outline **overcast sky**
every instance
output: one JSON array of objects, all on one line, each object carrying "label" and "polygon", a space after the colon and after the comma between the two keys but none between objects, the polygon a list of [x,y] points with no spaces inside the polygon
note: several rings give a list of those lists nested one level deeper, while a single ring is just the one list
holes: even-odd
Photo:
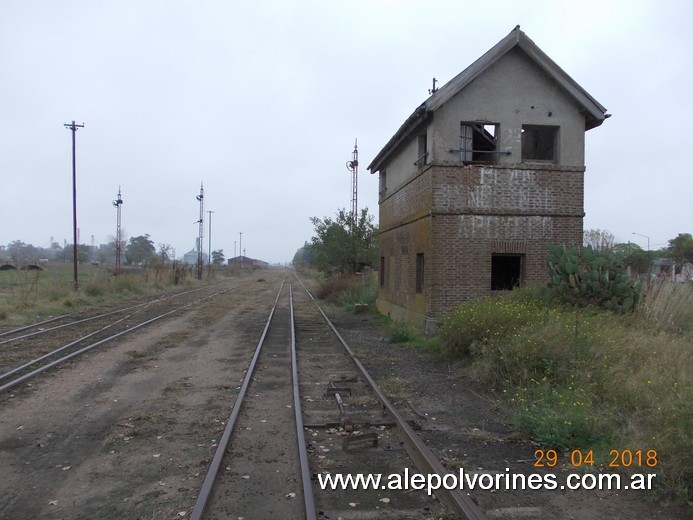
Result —
[{"label": "overcast sky", "polygon": [[194,247],[198,231],[200,182],[205,184],[205,211],[212,210],[212,249],[223,249],[228,259],[238,252],[239,232],[246,255],[272,262],[288,261],[313,233],[310,216],[326,217],[351,204],[351,177],[346,165],[357,137],[360,156],[358,204],[377,216],[377,178],[365,168],[414,109],[427,98],[433,76],[443,85],[519,25],[525,33],[614,116],[586,134],[585,228],[606,228],[623,241],[659,249],[679,233],[693,231],[691,142],[693,63],[693,1],[675,1],[394,1],[81,0],[1,0],[0,5],[0,245],[17,239],[41,247],[72,242],[72,189],[71,132],[62,125],[73,120],[86,126],[77,132],[77,196],[80,243],[107,243],[116,235],[116,211],[111,202],[122,187],[122,224],[128,238],[148,233],[155,244],[171,244],[179,257]]}]

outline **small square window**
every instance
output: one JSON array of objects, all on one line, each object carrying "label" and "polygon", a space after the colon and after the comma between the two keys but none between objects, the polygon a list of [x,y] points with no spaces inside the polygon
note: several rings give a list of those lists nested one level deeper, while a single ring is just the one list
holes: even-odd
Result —
[{"label": "small square window", "polygon": [[541,161],[556,162],[558,158],[557,150],[558,146],[558,127],[552,126],[530,125],[522,125],[522,161]]}]

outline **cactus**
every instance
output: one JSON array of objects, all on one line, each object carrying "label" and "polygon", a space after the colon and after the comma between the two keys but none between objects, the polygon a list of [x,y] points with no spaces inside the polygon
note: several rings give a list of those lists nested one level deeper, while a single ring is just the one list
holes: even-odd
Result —
[{"label": "cactus", "polygon": [[628,277],[626,269],[621,260],[612,253],[595,250],[590,246],[582,248],[575,246],[560,246],[553,244],[547,244],[548,251],[547,266],[549,277],[548,289],[555,296],[563,299],[572,305],[582,306],[595,305],[621,313],[632,311],[638,304],[642,290],[642,284],[636,283]]}]

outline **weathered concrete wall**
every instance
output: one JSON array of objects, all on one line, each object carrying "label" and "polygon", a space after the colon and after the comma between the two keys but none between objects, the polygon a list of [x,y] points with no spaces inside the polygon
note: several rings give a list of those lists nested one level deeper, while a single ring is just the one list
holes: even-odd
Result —
[{"label": "weathered concrete wall", "polygon": [[449,153],[449,149],[460,150],[460,122],[465,121],[487,121],[500,123],[499,150],[509,150],[511,155],[499,155],[499,164],[515,164],[521,162],[521,125],[540,125],[559,126],[558,145],[558,163],[563,166],[584,166],[584,143],[585,119],[577,102],[518,48],[505,55],[445,104],[437,110],[429,131],[428,139],[432,162],[459,162],[459,153]]}]

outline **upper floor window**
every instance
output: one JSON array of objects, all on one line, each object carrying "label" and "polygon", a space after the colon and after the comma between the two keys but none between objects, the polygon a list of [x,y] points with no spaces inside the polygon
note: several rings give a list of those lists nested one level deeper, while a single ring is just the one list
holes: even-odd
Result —
[{"label": "upper floor window", "polygon": [[522,161],[537,161],[558,162],[558,127],[554,126],[532,125],[522,125]]},{"label": "upper floor window", "polygon": [[418,169],[426,165],[428,161],[427,134],[422,134],[418,136],[418,151],[417,160],[415,163]]},{"label": "upper floor window", "polygon": [[387,179],[386,172],[384,169],[379,171],[379,195],[381,199],[385,197],[387,192]]},{"label": "upper floor window", "polygon": [[461,161],[466,163],[473,162],[496,163],[498,155],[498,135],[499,123],[477,122],[461,122]]}]

